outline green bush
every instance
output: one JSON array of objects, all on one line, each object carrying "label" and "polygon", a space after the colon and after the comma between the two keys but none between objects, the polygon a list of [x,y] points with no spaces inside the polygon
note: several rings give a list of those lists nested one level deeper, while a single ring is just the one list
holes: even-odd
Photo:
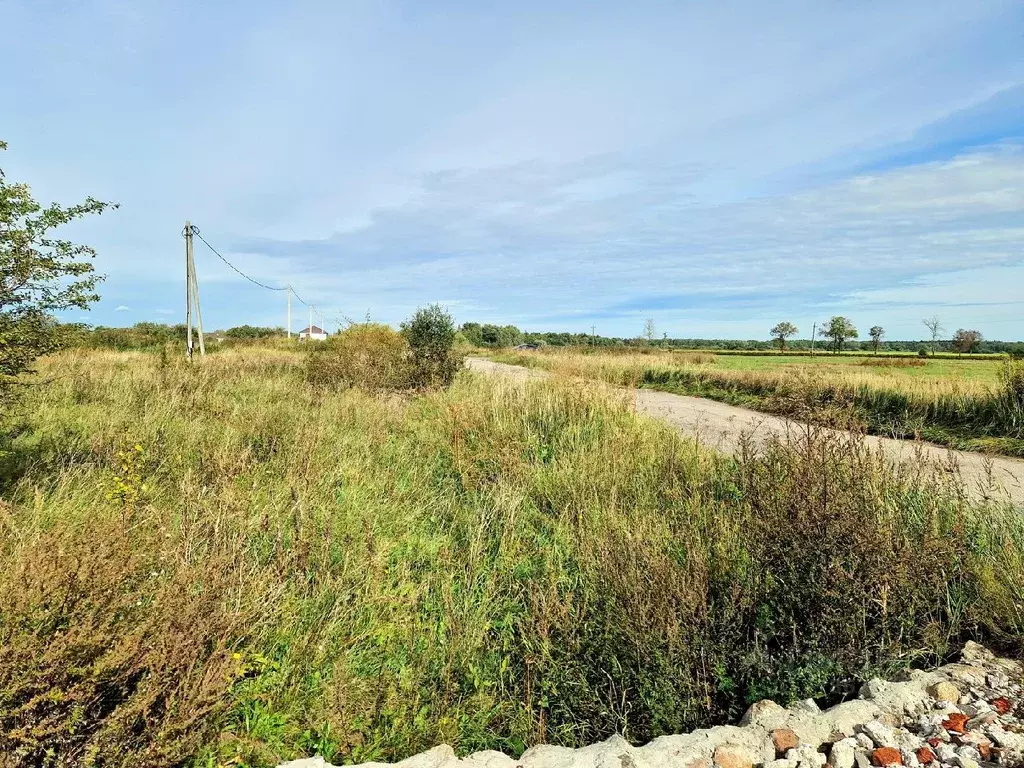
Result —
[{"label": "green bush", "polygon": [[311,342],[306,360],[305,375],[308,382],[321,388],[335,388],[354,387],[373,392],[408,390],[413,384],[413,364],[409,346],[405,338],[387,325],[367,323],[353,326],[323,342]]},{"label": "green bush", "polygon": [[455,354],[456,330],[451,316],[439,305],[435,304],[417,310],[413,317],[402,324],[402,333],[411,348],[413,365],[413,380],[416,387],[427,388],[447,387],[451,384],[462,365],[461,357]]}]

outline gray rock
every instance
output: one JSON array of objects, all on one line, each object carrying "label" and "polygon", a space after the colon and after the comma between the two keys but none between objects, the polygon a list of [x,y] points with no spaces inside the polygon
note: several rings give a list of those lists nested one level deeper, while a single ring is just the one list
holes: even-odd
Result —
[{"label": "gray rock", "polygon": [[854,768],[855,764],[855,757],[858,746],[858,741],[854,738],[848,737],[832,744],[828,759],[828,764],[835,768]]},{"label": "gray rock", "polygon": [[894,733],[892,729],[877,720],[873,720],[860,725],[860,732],[868,736],[876,747],[896,747],[897,745]]},{"label": "gray rock", "polygon": [[487,750],[473,753],[462,760],[462,764],[470,768],[512,768],[516,765],[516,761],[509,756],[501,752],[492,750]]},{"label": "gray rock", "polygon": [[789,709],[812,714],[819,714],[821,711],[814,699],[810,698],[790,704]]},{"label": "gray rock", "polygon": [[855,756],[855,768],[872,768],[872,764],[868,753],[864,752],[857,752]]},{"label": "gray rock", "polygon": [[331,768],[330,764],[328,764],[322,756],[318,755],[314,757],[300,759],[282,763],[277,768]]},{"label": "gray rock", "polygon": [[979,750],[972,746],[968,745],[964,745],[956,748],[956,753],[959,757],[969,759],[975,761],[981,761],[981,755]]},{"label": "gray rock", "polygon": [[802,744],[797,747],[787,751],[786,758],[797,762],[811,768],[823,768],[826,763],[826,756],[810,745]]},{"label": "gray rock", "polygon": [[968,641],[965,645],[962,651],[961,658],[964,662],[970,663],[981,664],[995,660],[995,655],[983,646],[973,641]]},{"label": "gray rock", "polygon": [[860,749],[869,751],[874,749],[875,747],[874,741],[865,733],[860,732],[855,735],[854,740]]},{"label": "gray rock", "polygon": [[955,703],[959,701],[961,694],[959,688],[951,682],[947,681],[941,681],[931,685],[928,689],[928,693],[937,700]]},{"label": "gray rock", "polygon": [[768,729],[781,726],[786,714],[785,708],[771,700],[761,700],[751,705],[741,719],[739,726],[756,725]]},{"label": "gray rock", "polygon": [[769,761],[764,764],[764,768],[797,768],[798,764],[796,761],[785,758]]},{"label": "gray rock", "polygon": [[835,705],[828,709],[824,714],[832,729],[846,736],[852,736],[855,732],[857,726],[876,718],[881,714],[879,707],[873,701],[859,700],[852,700]]},{"label": "gray rock", "polygon": [[956,755],[956,751],[952,744],[946,743],[939,743],[934,749],[934,751],[939,760],[944,763],[950,763]]}]

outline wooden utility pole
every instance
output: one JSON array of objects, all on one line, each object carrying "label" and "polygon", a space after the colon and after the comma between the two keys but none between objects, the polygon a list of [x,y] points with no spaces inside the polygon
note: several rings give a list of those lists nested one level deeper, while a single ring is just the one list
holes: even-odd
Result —
[{"label": "wooden utility pole", "polygon": [[194,345],[192,331],[192,313],[194,308],[201,356],[205,356],[205,342],[200,309],[198,285],[195,268],[193,250],[193,226],[186,220],[184,233],[186,242],[186,320],[187,332],[186,347],[188,360],[192,360]]},{"label": "wooden utility pole", "polygon": [[192,309],[191,292],[191,272],[193,239],[190,221],[186,220],[184,230],[184,235],[186,243],[186,332],[186,354],[188,359],[192,360],[193,345],[191,307]]},{"label": "wooden utility pole", "polygon": [[290,339],[292,334],[291,333],[292,309],[291,301],[292,297],[292,289],[290,284],[287,289],[287,338]]},{"label": "wooden utility pole", "polygon": [[816,331],[816,322],[812,324],[812,333],[811,342],[810,355],[813,356],[814,354],[814,346]]}]

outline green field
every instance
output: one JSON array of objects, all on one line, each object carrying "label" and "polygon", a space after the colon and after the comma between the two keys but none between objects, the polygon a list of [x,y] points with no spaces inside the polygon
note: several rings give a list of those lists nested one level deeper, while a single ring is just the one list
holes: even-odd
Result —
[{"label": "green field", "polygon": [[488,747],[516,753],[540,741],[580,746],[619,732],[634,741],[737,718],[752,700],[842,697],[871,673],[937,661],[966,637],[1019,644],[1024,628],[1024,522],[1009,507],[969,503],[954,476],[939,468],[892,469],[858,440],[811,432],[798,444],[771,443],[762,454],[729,461],[634,413],[623,397],[573,382],[516,383],[463,372],[448,391],[367,393],[353,388],[309,385],[302,355],[289,349],[251,348],[218,352],[190,366],[173,354],[68,351],[40,365],[46,385],[31,388],[3,421],[0,569],[0,752],[24,764],[84,765],[100,754],[105,766],[263,766],[316,752],[333,761],[395,760],[446,741],[463,754]]},{"label": "green field", "polygon": [[539,368],[570,376],[601,380],[624,386],[644,387],[714,399],[745,407],[832,426],[839,426],[891,437],[920,438],[962,449],[1024,456],[1024,363],[1007,359],[905,358],[892,356],[796,355],[727,355],[693,351],[569,349],[548,348],[537,351],[510,351],[490,353],[498,361]]}]

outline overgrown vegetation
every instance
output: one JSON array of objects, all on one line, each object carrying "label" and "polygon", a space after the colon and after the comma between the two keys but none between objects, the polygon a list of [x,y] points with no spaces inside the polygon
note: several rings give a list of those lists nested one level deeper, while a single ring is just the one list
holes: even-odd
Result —
[{"label": "overgrown vegetation", "polygon": [[103,765],[261,765],[316,752],[333,761],[396,759],[446,740],[463,753],[488,747],[517,752],[538,741],[578,745],[619,732],[636,741],[736,717],[751,699],[839,695],[870,671],[936,660],[966,636],[1019,648],[1022,626],[1024,521],[1010,509],[968,503],[954,476],[924,466],[892,470],[855,438],[841,440],[811,431],[732,462],[632,413],[625,401],[577,382],[520,384],[463,374],[449,389],[401,397],[306,385],[302,357],[296,352],[254,348],[224,351],[197,364],[135,352],[67,352],[43,363],[43,373],[62,371],[50,386],[31,390],[18,414],[8,418],[0,479],[0,752],[23,764],[83,764],[101,756]]},{"label": "overgrown vegetation", "polygon": [[[100,214],[113,206],[90,197],[80,204],[67,207],[54,203],[45,207],[34,199],[27,184],[8,181],[0,167],[0,400],[7,399],[18,375],[30,369],[37,357],[60,347],[63,337],[52,316],[53,312],[73,308],[85,309],[99,298],[95,291],[101,277],[95,273],[91,260],[95,253],[92,248],[56,236],[54,231],[78,219]],[[7,144],[0,140],[0,152],[6,150]]]},{"label": "overgrown vegetation", "polygon": [[607,354],[544,351],[499,354],[494,359],[627,386],[646,387],[719,400],[772,413],[830,424],[838,417],[844,425],[851,420],[873,434],[897,437],[918,437],[959,448],[1024,456],[1024,422],[1018,396],[1021,361],[1006,359],[998,363],[999,379],[993,383],[973,378],[954,379],[945,377],[914,378],[896,375],[899,369],[920,370],[937,363],[922,358],[865,358],[857,365],[836,366],[824,360],[799,366],[730,369],[688,353]]}]

